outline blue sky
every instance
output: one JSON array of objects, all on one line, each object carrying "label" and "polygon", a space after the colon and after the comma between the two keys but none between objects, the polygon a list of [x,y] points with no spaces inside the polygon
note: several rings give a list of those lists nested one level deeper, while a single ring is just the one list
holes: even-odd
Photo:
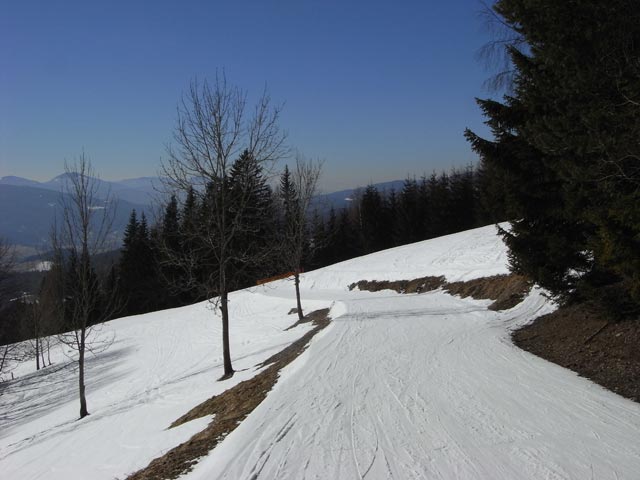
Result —
[{"label": "blue sky", "polygon": [[102,178],[115,179],[155,175],[174,127],[176,102],[193,77],[211,77],[224,68],[228,81],[256,94],[266,85],[274,101],[285,103],[281,126],[289,132],[289,143],[311,157],[325,159],[323,189],[328,191],[464,165],[477,160],[462,136],[465,127],[487,132],[473,97],[490,95],[481,85],[490,74],[475,58],[476,52],[490,38],[478,14],[483,5],[478,0],[426,1],[339,1],[269,0],[144,2],[88,1],[0,1],[0,176],[13,174],[43,181],[61,173],[65,159],[74,159],[84,148]]}]

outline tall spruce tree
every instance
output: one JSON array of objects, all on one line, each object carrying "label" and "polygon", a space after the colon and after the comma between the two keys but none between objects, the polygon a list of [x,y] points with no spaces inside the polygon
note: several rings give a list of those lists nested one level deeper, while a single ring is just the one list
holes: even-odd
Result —
[{"label": "tall spruce tree", "polygon": [[262,167],[246,149],[233,164],[229,176],[229,184],[231,203],[242,207],[242,211],[237,215],[238,228],[236,238],[231,247],[235,250],[233,264],[231,269],[234,273],[229,287],[233,289],[248,287],[255,284],[257,280],[274,273],[274,253],[273,249],[276,229],[275,212],[272,193]]},{"label": "tall spruce tree", "polygon": [[368,254],[386,248],[388,244],[388,234],[390,230],[386,223],[385,206],[383,198],[374,185],[369,185],[365,189],[360,199],[359,208],[359,222],[361,241],[363,248],[363,253]]},{"label": "tall spruce tree", "polygon": [[398,196],[395,189],[391,188],[385,198],[387,215],[386,216],[387,223],[386,223],[385,227],[387,231],[389,247],[393,247],[399,245],[396,234],[398,221],[399,203]]},{"label": "tall spruce tree", "polygon": [[[152,236],[152,242],[157,260],[161,280],[161,284],[165,299],[164,307],[173,307],[189,303],[196,300],[189,291],[185,291],[183,287],[187,283],[184,279],[184,273],[179,264],[171,260],[179,255],[183,242],[181,231],[180,213],[176,194],[171,196],[165,207],[161,223],[156,228]],[[192,194],[190,202],[193,206],[194,198]]]},{"label": "tall spruce tree", "polygon": [[405,180],[402,190],[399,195],[398,213],[396,233],[396,241],[399,245],[415,242],[422,239],[423,225],[424,220],[420,203],[420,197],[418,184],[415,178],[409,178]]},{"label": "tall spruce tree", "polygon": [[342,208],[338,216],[335,235],[333,236],[334,244],[333,253],[334,251],[334,262],[338,262],[359,256],[363,254],[363,249],[360,236],[357,229],[357,223],[355,220],[356,213],[346,208]]},{"label": "tall spruce tree", "polygon": [[449,215],[451,219],[451,230],[456,232],[473,228],[476,224],[475,206],[476,202],[474,183],[474,169],[470,166],[463,170],[454,169],[450,177],[450,202]]},{"label": "tall spruce tree", "polygon": [[466,136],[482,158],[483,171],[494,175],[491,185],[505,201],[506,211],[511,220],[511,228],[502,232],[509,247],[513,269],[527,274],[543,286],[561,297],[614,290],[616,308],[623,304],[633,309],[640,301],[640,170],[637,165],[640,154],[640,82],[638,58],[640,54],[640,3],[628,0],[598,1],[500,0],[492,7],[501,20],[517,34],[522,43],[506,46],[514,68],[512,92],[501,101],[478,100],[494,136],[494,140],[484,140],[467,130]]},{"label": "tall spruce tree", "polygon": [[450,177],[447,172],[443,172],[438,176],[433,175],[430,179],[431,218],[436,230],[435,236],[439,236],[455,232],[455,227],[451,213],[451,186]]},{"label": "tall spruce tree", "polygon": [[319,256],[322,260],[323,265],[329,265],[340,261],[340,250],[341,246],[338,243],[339,232],[338,231],[338,217],[334,207],[331,205],[328,216],[325,231],[325,242],[321,249],[320,255]]},{"label": "tall spruce tree", "polygon": [[171,195],[170,199],[166,206],[162,219],[161,232],[163,239],[169,248],[176,250],[180,248],[180,228],[179,211],[177,199],[175,195]]},{"label": "tall spruce tree", "polygon": [[148,312],[163,307],[159,293],[161,286],[158,276],[157,256],[152,244],[148,225],[145,214],[143,212],[138,222],[136,210],[133,210],[126,228],[123,243],[118,269],[119,274],[118,291],[124,302],[124,313],[130,315]]},{"label": "tall spruce tree", "polygon": [[328,240],[326,225],[323,218],[318,209],[315,209],[312,215],[310,231],[311,229],[311,239],[312,247],[314,251],[314,255],[308,265],[313,269],[322,267],[326,265],[324,255]]},{"label": "tall spruce tree", "polygon": [[281,219],[282,226],[284,229],[288,229],[294,221],[294,216],[298,201],[296,189],[292,179],[288,165],[285,165],[285,168],[280,178],[279,194],[282,206]]}]

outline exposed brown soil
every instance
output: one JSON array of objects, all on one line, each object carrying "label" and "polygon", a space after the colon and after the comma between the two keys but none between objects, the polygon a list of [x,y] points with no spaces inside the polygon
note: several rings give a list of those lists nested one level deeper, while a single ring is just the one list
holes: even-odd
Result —
[{"label": "exposed brown soil", "polygon": [[511,308],[515,306],[521,302],[531,289],[531,284],[525,277],[514,274],[508,275],[499,275],[471,280],[464,282],[455,282],[449,283],[444,286],[444,290],[453,295],[459,295],[464,298],[470,296],[475,299],[489,299],[494,301],[488,308],[491,310],[503,310]]},{"label": "exposed brown soil", "polygon": [[476,299],[490,299],[495,301],[488,308],[494,310],[502,310],[511,308],[521,302],[529,291],[532,286],[523,276],[512,274],[510,275],[498,275],[490,277],[486,277],[464,282],[457,282],[447,283],[443,276],[424,277],[411,280],[387,281],[372,281],[362,280],[348,286],[351,291],[355,288],[373,292],[390,289],[400,293],[419,293],[436,290],[440,288],[453,295],[459,295],[464,298],[470,296]]},{"label": "exposed brown soil", "polygon": [[523,349],[557,364],[570,369],[619,394],[635,401],[640,401],[640,318],[615,322],[606,320],[606,317],[595,308],[587,304],[580,304],[563,307],[550,314],[541,317],[513,334],[514,343]]},{"label": "exposed brown soil", "polygon": [[329,308],[309,313],[303,322],[312,322],[315,328],[280,352],[274,355],[258,366],[258,368],[268,367],[252,378],[240,383],[224,392],[205,401],[172,423],[171,428],[208,415],[214,415],[213,419],[205,429],[195,435],[188,441],[172,449],[162,456],[154,460],[145,468],[129,476],[127,480],[147,480],[174,479],[190,470],[196,462],[210,451],[231,432],[262,402],[277,380],[279,372],[282,368],[290,363],[305,350],[311,338],[331,322],[328,316]]},{"label": "exposed brown soil", "polygon": [[362,280],[348,286],[350,291],[357,287],[359,290],[375,292],[387,289],[393,290],[399,293],[420,293],[435,290],[446,284],[446,279],[442,276],[428,276],[411,280],[385,281],[369,280]]}]

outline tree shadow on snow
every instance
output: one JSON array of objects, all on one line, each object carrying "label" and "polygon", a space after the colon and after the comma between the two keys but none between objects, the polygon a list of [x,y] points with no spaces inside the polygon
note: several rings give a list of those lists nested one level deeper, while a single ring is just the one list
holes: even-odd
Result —
[{"label": "tree shadow on snow", "polygon": [[[0,384],[0,438],[5,437],[15,428],[48,414],[58,408],[72,402],[78,403],[78,381],[77,362],[70,360],[62,364],[54,365],[22,377]],[[134,348],[130,347],[116,348],[115,344],[110,350],[94,355],[88,355],[85,366],[85,373],[87,393],[89,395],[116,382],[128,374],[126,370],[117,368]],[[79,419],[75,416],[71,418],[65,418],[63,423]]]}]

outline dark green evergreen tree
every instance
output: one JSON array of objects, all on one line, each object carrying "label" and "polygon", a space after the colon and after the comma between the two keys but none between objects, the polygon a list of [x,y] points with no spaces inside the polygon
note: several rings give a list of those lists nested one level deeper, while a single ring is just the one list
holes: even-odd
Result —
[{"label": "dark green evergreen tree", "polygon": [[143,212],[138,222],[135,210],[131,214],[129,222],[126,228],[118,269],[119,275],[118,290],[124,305],[122,313],[128,315],[143,313],[155,310],[163,307],[163,295],[159,294],[161,290],[161,283],[159,279],[159,271],[158,260],[151,242],[150,233],[145,214]]},{"label": "dark green evergreen tree", "polygon": [[326,224],[325,233],[325,242],[321,249],[318,256],[321,260],[323,266],[329,265],[337,262],[341,256],[339,252],[338,240],[338,218],[334,207],[332,206],[329,212]]},{"label": "dark green evergreen tree", "polygon": [[281,219],[282,227],[286,229],[293,221],[294,212],[297,207],[297,202],[298,202],[296,189],[291,178],[291,174],[287,164],[285,167],[280,179],[279,195],[282,205]]},{"label": "dark green evergreen tree", "polygon": [[[188,283],[185,277],[186,275],[179,262],[174,261],[180,254],[185,242],[184,237],[181,232],[180,212],[176,196],[172,195],[165,208],[161,223],[153,232],[151,237],[154,254],[159,271],[160,285],[164,296],[163,308],[174,307],[187,304],[197,300],[192,291],[184,288]],[[192,209],[196,201],[191,191],[191,198],[185,203],[185,207],[190,204]]]},{"label": "dark green evergreen tree", "polygon": [[474,181],[474,174],[472,166],[462,170],[454,169],[450,177],[450,198],[448,212],[451,219],[450,228],[452,232],[464,231],[472,228],[476,226],[476,199]]},{"label": "dark green evergreen tree", "polygon": [[123,314],[127,315],[137,310],[134,303],[137,299],[131,297],[137,297],[137,292],[140,279],[138,275],[137,264],[138,259],[137,256],[140,225],[135,208],[130,215],[129,221],[125,229],[120,259],[118,265],[118,281],[117,292],[123,304]]},{"label": "dark green evergreen tree", "polygon": [[394,247],[399,245],[396,233],[398,228],[399,202],[397,191],[392,187],[385,196],[386,223],[387,239],[388,246],[386,248]]},{"label": "dark green evergreen tree", "polygon": [[360,242],[363,248],[363,253],[368,254],[388,247],[389,227],[386,221],[386,214],[384,200],[374,185],[370,185],[365,188],[359,202],[359,220]]},{"label": "dark green evergreen tree", "polygon": [[506,212],[511,221],[511,228],[503,233],[509,247],[514,270],[525,273],[560,297],[615,291],[616,309],[640,303],[640,199],[638,159],[640,148],[638,105],[640,98],[638,57],[640,53],[640,3],[628,0],[555,2],[551,1],[498,0],[493,8],[502,21],[517,34],[521,43],[507,46],[514,70],[512,92],[501,101],[479,100],[495,139],[487,141],[467,131],[467,137],[482,158],[482,170],[494,176],[488,184],[504,199]]},{"label": "dark green evergreen tree", "polygon": [[175,195],[172,195],[165,208],[164,214],[162,219],[161,234],[166,245],[169,249],[176,250],[180,248],[180,224],[178,203]]},{"label": "dark green evergreen tree", "polygon": [[196,240],[198,237],[199,219],[198,221],[199,212],[201,207],[196,197],[194,189],[191,187],[188,191],[182,207],[180,218],[180,225],[179,229],[181,234],[180,248],[188,252],[195,248],[196,248]]},{"label": "dark green evergreen tree", "polygon": [[237,215],[236,222],[237,235],[232,247],[235,251],[234,255],[236,259],[233,265],[234,272],[232,289],[241,288],[253,285],[260,279],[276,273],[277,267],[277,260],[274,253],[274,244],[277,226],[272,193],[262,168],[248,151],[244,151],[232,166],[229,177],[229,188],[232,201],[231,205],[235,204],[243,206],[241,214]]},{"label": "dark green evergreen tree", "polygon": [[319,268],[328,264],[325,261],[325,252],[329,239],[325,222],[319,211],[315,209],[312,216],[311,225],[311,241],[314,254],[309,265],[310,268]]},{"label": "dark green evergreen tree", "polygon": [[420,196],[418,184],[415,178],[407,178],[404,183],[403,188],[399,195],[398,214],[395,235],[395,240],[397,244],[401,245],[415,242],[423,239],[424,228],[424,217],[420,200]]},{"label": "dark green evergreen tree", "polygon": [[364,254],[357,228],[357,224],[355,220],[355,212],[352,212],[348,209],[344,208],[340,211],[335,228],[336,233],[333,237],[333,246],[332,250],[333,256],[333,263],[346,260]]},{"label": "dark green evergreen tree", "polygon": [[135,245],[136,240],[138,237],[139,222],[137,218],[137,213],[135,209],[133,209],[130,215],[128,224],[125,228],[123,239],[122,254],[128,254],[129,252]]}]

